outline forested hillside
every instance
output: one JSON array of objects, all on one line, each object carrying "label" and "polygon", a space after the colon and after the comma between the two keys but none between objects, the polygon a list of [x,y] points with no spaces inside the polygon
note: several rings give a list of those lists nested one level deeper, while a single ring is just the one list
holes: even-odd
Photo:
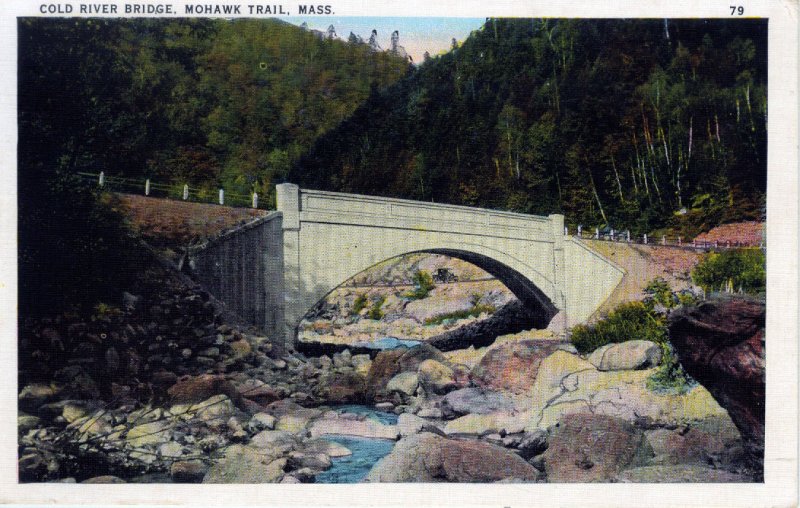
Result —
[{"label": "forested hillside", "polygon": [[461,45],[441,56],[428,60],[413,73],[383,92],[373,91],[365,105],[337,129],[320,138],[314,148],[294,166],[288,179],[309,187],[393,196],[545,214],[562,211],[571,225],[624,227],[639,235],[666,227],[692,236],[721,222],[762,217],[766,182],[766,21],[490,19]]},{"label": "forested hillside", "polygon": [[351,44],[338,40],[327,40],[301,28],[276,20],[152,19],[148,20],[56,19],[21,19],[20,24],[20,161],[23,174],[37,165],[74,171],[104,171],[113,175],[147,176],[165,183],[172,181],[213,188],[219,185],[236,192],[270,191],[276,182],[284,181],[288,168],[323,134],[343,121],[368,97],[371,87],[379,89],[395,82],[409,70],[407,61],[390,53],[372,51],[367,44]]}]

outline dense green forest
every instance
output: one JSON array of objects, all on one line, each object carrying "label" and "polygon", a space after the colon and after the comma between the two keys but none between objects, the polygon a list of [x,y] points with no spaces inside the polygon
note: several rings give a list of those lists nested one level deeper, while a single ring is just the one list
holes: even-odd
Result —
[{"label": "dense green forest", "polygon": [[317,138],[347,118],[369,95],[371,89],[379,89],[397,81],[410,69],[407,61],[389,53],[372,51],[367,45],[324,39],[290,24],[274,20],[184,20],[40,19],[22,19],[19,24],[20,53],[19,102],[21,171],[28,172],[35,165],[72,171],[104,171],[108,174],[152,178],[164,183],[177,182],[247,193],[256,190],[269,196],[275,183],[284,181],[289,167],[310,148]]},{"label": "dense green forest", "polygon": [[606,224],[640,234],[666,228],[691,236],[725,221],[762,218],[766,185],[766,21],[488,19],[484,26],[447,54],[426,61],[417,71],[383,92],[376,92],[339,128],[326,134],[292,169],[290,180],[312,187],[488,207],[539,214],[562,211],[571,225],[598,226]]}]

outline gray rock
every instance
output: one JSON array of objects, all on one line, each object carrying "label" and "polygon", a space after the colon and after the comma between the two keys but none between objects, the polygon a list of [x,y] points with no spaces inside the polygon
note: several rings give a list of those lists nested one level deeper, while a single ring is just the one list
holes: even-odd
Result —
[{"label": "gray rock", "polygon": [[448,393],[444,399],[444,405],[455,413],[463,415],[470,414],[486,414],[498,411],[510,411],[514,409],[514,405],[512,400],[498,392],[488,391],[478,388],[464,388]]},{"label": "gray rock", "polygon": [[617,475],[615,479],[620,482],[627,483],[737,483],[753,482],[753,479],[743,475],[699,465],[662,465],[638,467],[623,471]]},{"label": "gray rock", "polygon": [[417,412],[417,416],[424,418],[439,419],[443,418],[443,412],[440,408],[432,407],[426,407],[421,409]]},{"label": "gray rock", "polygon": [[162,458],[168,459],[172,459],[180,457],[183,455],[183,447],[178,443],[174,441],[162,444],[158,448],[158,452]]},{"label": "gray rock", "polygon": [[456,387],[455,373],[453,369],[441,362],[432,359],[428,359],[420,363],[418,369],[419,383],[427,393],[434,394],[443,394]]},{"label": "gray rock", "polygon": [[17,419],[18,432],[23,433],[35,428],[39,427],[41,423],[41,419],[35,416],[20,413]]},{"label": "gray rock", "polygon": [[203,483],[274,483],[279,481],[283,476],[285,468],[288,462],[286,458],[276,458],[276,454],[244,445],[233,445],[226,449],[224,457],[210,468],[203,479]]},{"label": "gray rock", "polygon": [[524,459],[529,459],[542,453],[547,449],[547,439],[548,435],[546,431],[541,430],[537,430],[533,432],[525,433],[517,448]]},{"label": "gray rock", "polygon": [[512,478],[528,481],[535,481],[539,473],[520,457],[500,447],[477,441],[466,441],[447,439],[431,433],[424,432],[401,439],[389,454],[378,462],[369,473],[365,481],[373,482],[493,482]]},{"label": "gray rock", "polygon": [[657,366],[661,362],[662,352],[661,347],[654,342],[642,340],[633,340],[615,344],[610,344],[600,347],[591,354],[588,359],[597,369],[602,371],[643,369]]},{"label": "gray rock", "polygon": [[170,474],[173,481],[177,483],[201,483],[209,468],[203,462],[196,460],[192,460],[190,461],[179,461],[172,464],[170,468]]},{"label": "gray rock", "polygon": [[420,417],[409,413],[404,413],[399,416],[397,425],[400,435],[404,437],[420,432],[427,423],[427,421]]},{"label": "gray rock", "polygon": [[249,421],[247,425],[248,429],[252,432],[255,432],[263,430],[274,430],[277,419],[273,416],[269,414],[261,412],[254,415]]},{"label": "gray rock", "polygon": [[289,452],[294,449],[297,443],[292,433],[279,430],[265,430],[253,437],[250,442],[250,446],[259,449],[269,450],[282,455]]},{"label": "gray rock", "polygon": [[409,372],[402,372],[390,379],[386,386],[386,392],[398,392],[409,396],[414,395],[419,384],[419,381],[417,373]]},{"label": "gray rock", "polygon": [[300,469],[306,467],[315,470],[323,471],[331,467],[331,461],[329,456],[323,453],[314,453],[292,452],[289,457],[288,465],[290,469]]}]

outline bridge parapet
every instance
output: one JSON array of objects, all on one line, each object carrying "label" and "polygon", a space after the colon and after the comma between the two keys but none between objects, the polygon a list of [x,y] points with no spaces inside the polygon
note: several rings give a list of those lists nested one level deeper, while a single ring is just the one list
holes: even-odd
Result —
[{"label": "bridge parapet", "polygon": [[284,213],[284,229],[296,229],[300,222],[307,222],[361,226],[377,226],[390,221],[392,228],[421,231],[487,235],[544,241],[554,241],[552,222],[552,217],[540,217],[516,213],[454,205],[421,202],[401,199],[302,189],[293,184],[281,184],[277,186],[278,209]]}]

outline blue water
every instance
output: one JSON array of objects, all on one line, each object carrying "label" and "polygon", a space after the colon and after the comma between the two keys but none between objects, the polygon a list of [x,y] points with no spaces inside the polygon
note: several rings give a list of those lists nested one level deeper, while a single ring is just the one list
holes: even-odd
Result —
[{"label": "blue water", "polygon": [[[391,452],[395,442],[390,440],[365,438],[339,435],[324,435],[323,439],[343,445],[351,451],[352,455],[344,457],[332,458],[332,467],[317,475],[315,479],[316,483],[358,483],[364,479],[376,462]],[[335,411],[342,413],[351,413],[365,416],[386,425],[395,425],[399,417],[393,413],[377,410],[368,406],[351,404],[347,405],[336,406]]]},{"label": "blue water", "polygon": [[399,348],[411,348],[417,346],[421,343],[420,341],[399,339],[395,337],[384,337],[373,341],[363,341],[353,344],[356,346],[380,350],[387,350]]},{"label": "blue water", "polygon": [[358,483],[364,479],[377,461],[390,453],[394,445],[394,441],[347,436],[327,435],[325,439],[342,445],[351,450],[353,455],[332,459],[332,467],[316,476],[315,483]]}]

